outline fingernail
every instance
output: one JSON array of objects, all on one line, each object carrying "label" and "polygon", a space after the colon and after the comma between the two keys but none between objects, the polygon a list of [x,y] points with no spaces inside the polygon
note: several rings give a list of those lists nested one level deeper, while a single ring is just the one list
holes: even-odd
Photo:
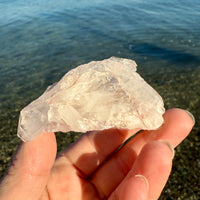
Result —
[{"label": "fingernail", "polygon": [[147,189],[148,191],[149,187],[149,183],[146,177],[142,175],[139,174],[134,176],[137,178],[138,178],[144,182],[145,182]]},{"label": "fingernail", "polygon": [[193,124],[195,124],[195,119],[192,113],[186,110],[183,110],[190,116],[191,120],[192,118]]},{"label": "fingernail", "polygon": [[158,140],[158,141],[163,143],[167,145],[168,146],[172,153],[172,160],[174,158],[175,152],[175,151],[172,144],[165,140]]}]

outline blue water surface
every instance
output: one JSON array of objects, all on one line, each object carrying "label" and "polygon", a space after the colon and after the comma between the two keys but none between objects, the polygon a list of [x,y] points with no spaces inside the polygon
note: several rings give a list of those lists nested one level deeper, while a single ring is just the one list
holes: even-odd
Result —
[{"label": "blue water surface", "polygon": [[98,60],[114,56],[130,58],[135,59],[139,66],[138,70],[150,73],[156,70],[165,70],[170,68],[176,71],[185,68],[196,68],[200,63],[200,0],[170,0],[166,1],[158,0],[82,0],[59,0],[55,1],[51,0],[0,0],[0,89],[1,93],[0,100],[2,107],[10,107],[14,102],[19,101],[27,102],[39,95],[48,85],[58,80],[65,73],[70,69],[82,63],[88,62],[92,60]]}]

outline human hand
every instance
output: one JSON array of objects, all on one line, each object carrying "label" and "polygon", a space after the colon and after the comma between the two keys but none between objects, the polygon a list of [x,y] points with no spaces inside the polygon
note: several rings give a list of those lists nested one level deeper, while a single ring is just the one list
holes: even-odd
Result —
[{"label": "human hand", "polygon": [[40,137],[33,141],[21,144],[8,171],[0,185],[0,200],[35,200],[39,199],[44,200],[50,199],[55,200],[82,200],[108,199],[111,200],[127,200],[131,199],[138,200],[157,200],[167,181],[171,170],[173,155],[173,148],[177,146],[189,133],[194,125],[194,121],[185,111],[178,109],[170,109],[164,115],[164,124],[158,130],[148,131],[143,131],[138,134],[128,142],[121,148],[119,148],[128,138],[135,134],[138,130],[122,130],[112,129],[101,131],[95,131],[84,134],[81,138],[55,159],[57,150],[55,137],[54,133],[43,133]]}]

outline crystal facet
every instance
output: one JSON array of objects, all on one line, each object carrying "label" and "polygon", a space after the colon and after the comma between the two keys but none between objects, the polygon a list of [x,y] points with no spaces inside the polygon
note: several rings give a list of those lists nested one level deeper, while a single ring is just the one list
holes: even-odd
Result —
[{"label": "crystal facet", "polygon": [[43,132],[53,132],[60,131],[64,132],[73,131],[81,132],[106,129],[113,127],[123,129],[157,129],[162,125],[163,121],[162,115],[165,111],[162,98],[160,96],[153,88],[144,81],[136,71],[137,66],[134,60],[113,57],[100,61],[93,61],[87,64],[82,65],[70,71],[58,82],[48,87],[44,93],[37,99],[24,108],[20,113],[20,117],[18,127],[18,136],[24,141],[30,141],[36,138]]}]

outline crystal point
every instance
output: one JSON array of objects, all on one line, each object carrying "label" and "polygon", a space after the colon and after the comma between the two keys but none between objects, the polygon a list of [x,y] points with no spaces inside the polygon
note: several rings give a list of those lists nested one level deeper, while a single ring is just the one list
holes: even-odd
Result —
[{"label": "crystal point", "polygon": [[149,85],[144,81],[136,71],[137,66],[134,60],[112,57],[101,61],[93,61],[73,69],[66,73],[60,81],[48,87],[46,91],[37,99],[21,110],[18,128],[18,136],[24,141],[30,141],[36,138],[43,132],[54,132],[59,131],[66,132],[71,131],[84,132],[94,130],[100,130],[113,127],[123,129],[157,129],[162,125],[163,121],[162,115],[165,110],[163,105],[163,101],[159,94]]}]

